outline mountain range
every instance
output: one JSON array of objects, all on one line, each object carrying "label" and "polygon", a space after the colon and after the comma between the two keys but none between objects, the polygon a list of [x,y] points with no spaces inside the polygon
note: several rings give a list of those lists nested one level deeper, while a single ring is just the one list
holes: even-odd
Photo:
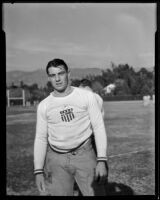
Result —
[{"label": "mountain range", "polygon": [[[15,86],[16,85],[19,85],[22,80],[24,84],[31,85],[35,83],[37,83],[39,87],[44,87],[48,81],[47,75],[45,71],[46,70],[39,69],[38,70],[26,72],[27,71],[10,71],[6,72],[6,82],[7,86],[10,86],[13,82]],[[100,75],[102,74],[102,70],[98,68],[75,68],[71,69],[71,79],[80,79],[84,78],[88,75]]]}]

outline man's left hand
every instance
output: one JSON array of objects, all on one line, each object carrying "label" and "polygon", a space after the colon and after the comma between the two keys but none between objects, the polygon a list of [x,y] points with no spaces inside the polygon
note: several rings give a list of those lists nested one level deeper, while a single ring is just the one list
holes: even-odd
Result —
[{"label": "man's left hand", "polygon": [[100,184],[105,184],[108,180],[108,166],[107,162],[98,162],[95,170],[95,178],[99,185]]}]

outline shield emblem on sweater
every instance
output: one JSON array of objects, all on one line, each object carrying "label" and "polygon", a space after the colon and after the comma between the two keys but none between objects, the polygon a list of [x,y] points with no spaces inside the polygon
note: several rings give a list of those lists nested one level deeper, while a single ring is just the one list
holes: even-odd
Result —
[{"label": "shield emblem on sweater", "polygon": [[73,108],[69,108],[71,109],[66,109],[62,111],[60,111],[62,121],[67,122],[69,122],[75,118],[73,111]]}]

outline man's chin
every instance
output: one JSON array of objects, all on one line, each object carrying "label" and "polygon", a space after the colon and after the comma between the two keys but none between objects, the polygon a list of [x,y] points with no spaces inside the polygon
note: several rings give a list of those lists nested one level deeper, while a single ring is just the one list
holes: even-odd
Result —
[{"label": "man's chin", "polygon": [[56,90],[56,91],[60,93],[61,93],[65,92],[65,88],[61,88],[59,87],[54,89]]}]

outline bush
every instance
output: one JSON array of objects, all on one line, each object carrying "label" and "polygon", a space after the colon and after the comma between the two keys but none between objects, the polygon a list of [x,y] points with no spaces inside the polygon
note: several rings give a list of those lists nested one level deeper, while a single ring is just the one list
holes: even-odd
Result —
[{"label": "bush", "polygon": [[122,96],[119,95],[117,96],[102,96],[103,100],[106,101],[127,101],[132,100],[130,101],[135,100],[143,100],[143,96],[141,95],[133,95],[135,96],[131,95],[122,95],[124,96],[120,95]]}]

